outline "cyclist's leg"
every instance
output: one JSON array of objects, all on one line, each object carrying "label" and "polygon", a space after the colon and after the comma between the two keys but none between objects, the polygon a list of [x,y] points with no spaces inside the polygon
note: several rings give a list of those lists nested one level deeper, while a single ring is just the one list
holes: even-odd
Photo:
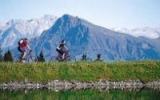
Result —
[{"label": "cyclist's leg", "polygon": [[32,62],[33,60],[31,52],[28,52],[28,62]]},{"label": "cyclist's leg", "polygon": [[25,63],[27,55],[27,53],[28,52],[24,51],[22,57],[22,62]]},{"label": "cyclist's leg", "polygon": [[19,59],[20,62],[22,62],[23,58],[22,60],[23,54],[23,52],[21,52]]}]

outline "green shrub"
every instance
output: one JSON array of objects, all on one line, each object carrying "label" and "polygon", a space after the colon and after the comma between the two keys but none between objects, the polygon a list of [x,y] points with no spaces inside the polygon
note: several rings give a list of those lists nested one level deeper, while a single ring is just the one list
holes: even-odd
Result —
[{"label": "green shrub", "polygon": [[12,55],[10,51],[7,51],[4,55],[4,61],[7,62],[12,62],[13,60],[13,59]]}]

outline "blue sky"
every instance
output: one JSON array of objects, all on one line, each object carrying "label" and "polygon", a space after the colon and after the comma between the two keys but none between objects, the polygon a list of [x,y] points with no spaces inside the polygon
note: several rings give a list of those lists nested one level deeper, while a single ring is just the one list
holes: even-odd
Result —
[{"label": "blue sky", "polygon": [[159,27],[160,25],[160,0],[0,0],[0,21],[12,19],[25,19],[38,18],[42,16],[47,14],[51,15],[60,16],[64,14],[69,14],[83,18],[95,24],[100,25],[106,27],[114,27],[131,28],[142,27],[146,26],[155,27]]}]

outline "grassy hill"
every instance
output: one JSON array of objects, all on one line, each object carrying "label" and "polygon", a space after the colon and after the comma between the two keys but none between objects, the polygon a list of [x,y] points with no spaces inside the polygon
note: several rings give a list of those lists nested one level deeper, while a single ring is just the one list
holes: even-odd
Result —
[{"label": "grassy hill", "polygon": [[58,62],[42,63],[22,64],[23,63],[1,62],[0,65],[0,83],[14,81],[22,81],[26,80],[34,82],[45,82],[58,79],[59,80],[71,80],[90,81],[95,81],[101,79],[118,81],[121,80],[134,80],[139,79],[143,81],[149,81],[156,80],[160,79],[160,61],[125,61],[127,62],[120,61],[118,62]]}]

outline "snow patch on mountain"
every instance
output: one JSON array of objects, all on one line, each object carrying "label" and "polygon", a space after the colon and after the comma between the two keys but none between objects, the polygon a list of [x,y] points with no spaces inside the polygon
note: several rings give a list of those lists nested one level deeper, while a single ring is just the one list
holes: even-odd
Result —
[{"label": "snow patch on mountain", "polygon": [[146,27],[142,28],[137,28],[133,29],[121,28],[113,28],[112,30],[119,32],[120,32],[132,35],[132,36],[139,37],[141,36],[153,39],[159,38],[160,36],[160,28],[153,28],[149,27]]},{"label": "snow patch on mountain", "polygon": [[1,28],[0,38],[1,48],[7,49],[15,47],[15,43],[17,46],[17,41],[21,38],[27,37],[29,39],[34,38],[40,36],[43,31],[48,29],[49,28],[54,24],[57,19],[57,17],[53,16],[46,15],[38,19],[23,20],[19,19],[15,20],[11,20],[0,26],[3,26],[3,28]]}]

